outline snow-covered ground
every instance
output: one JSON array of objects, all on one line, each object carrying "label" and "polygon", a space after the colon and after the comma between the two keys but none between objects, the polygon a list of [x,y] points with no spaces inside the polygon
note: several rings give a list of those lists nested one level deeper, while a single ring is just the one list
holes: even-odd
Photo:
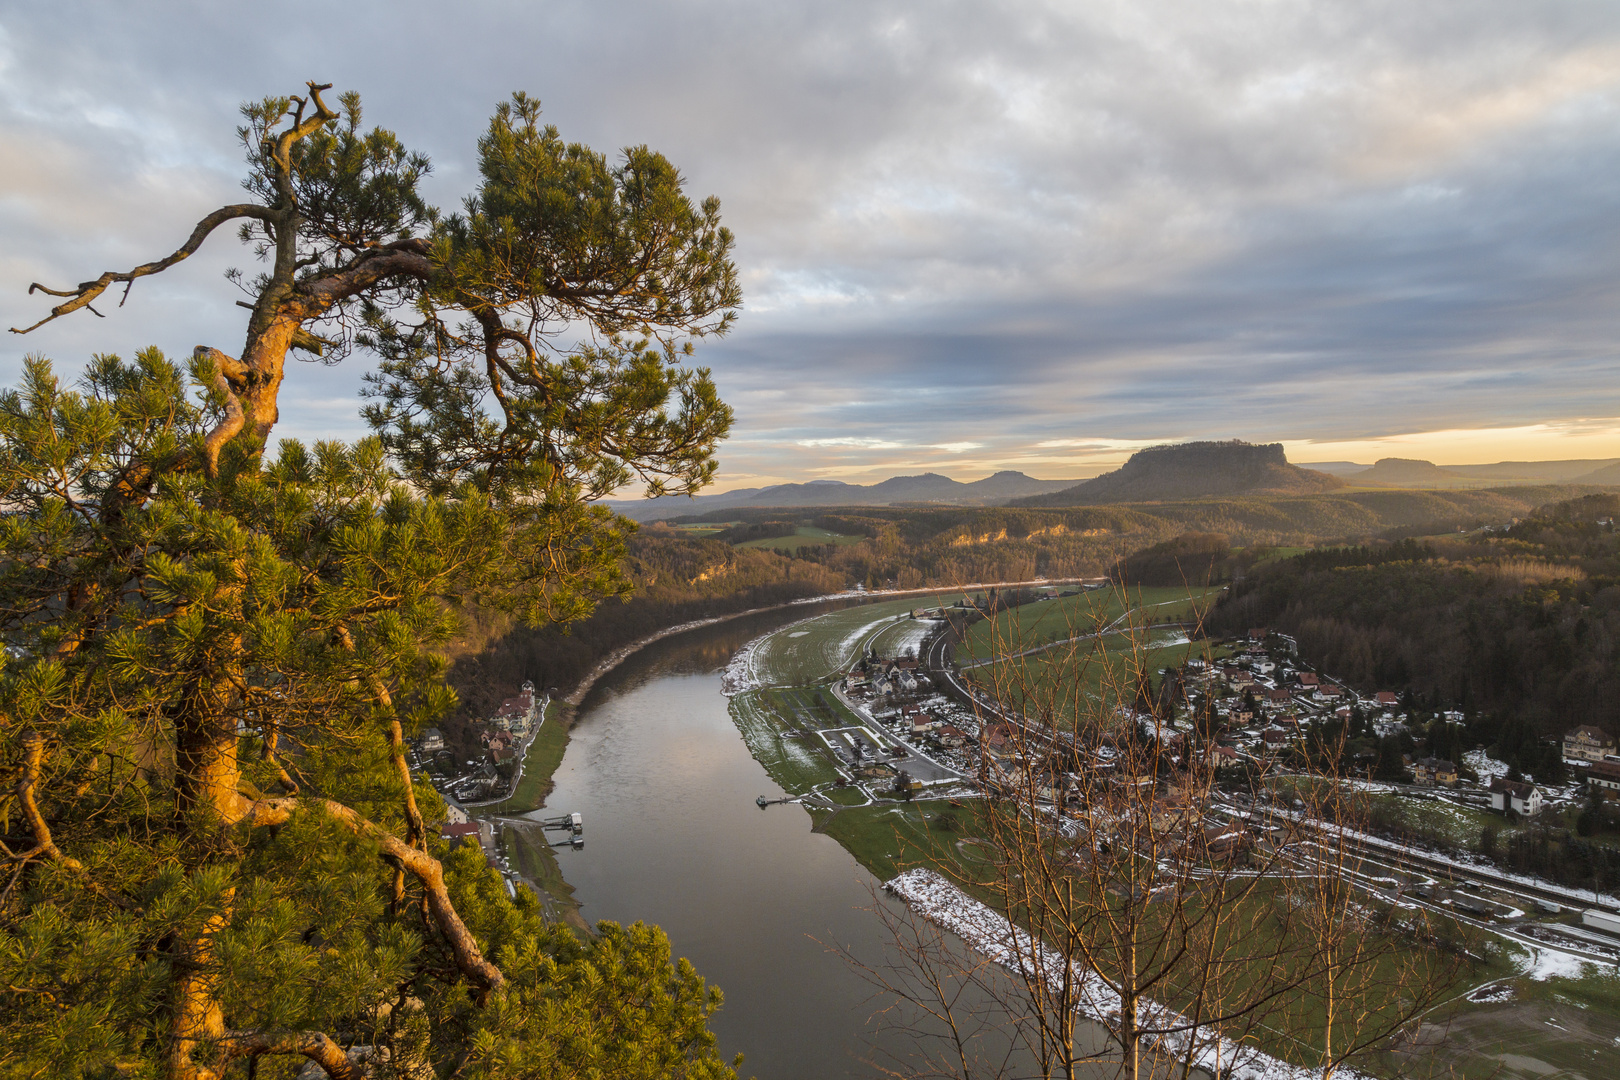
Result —
[{"label": "snow-covered ground", "polygon": [[[1031,957],[1039,957],[1039,970],[1050,971],[1052,980],[1062,980],[1065,964],[1043,943],[1036,943],[1027,933],[932,870],[916,869],[904,872],[885,884],[886,889],[904,901],[911,909],[956,936],[997,963],[1016,973],[1036,967]],[[1152,1052],[1176,1062],[1190,1057],[1195,1065],[1219,1076],[1224,1072],[1235,1080],[1315,1080],[1321,1071],[1293,1065],[1248,1047],[1235,1045],[1207,1028],[1194,1028],[1182,1016],[1148,1001],[1142,1005],[1140,1022],[1143,1027],[1171,1032],[1158,1038]],[[1118,1026],[1119,998],[1102,979],[1069,966],[1070,977],[1078,984],[1079,1012],[1106,1027]],[[1342,1066],[1334,1074],[1347,1080],[1365,1080],[1362,1074]]]},{"label": "snow-covered ground", "polygon": [[928,619],[904,620],[892,631],[884,635],[880,642],[880,653],[884,658],[916,657],[923,642],[940,624],[940,620]]},{"label": "snow-covered ground", "polygon": [[1535,981],[1543,981],[1553,978],[1580,979],[1586,972],[1587,968],[1596,968],[1597,966],[1573,954],[1549,948],[1534,948],[1535,958],[1528,970],[1523,973]]},{"label": "snow-covered ground", "polygon": [[1464,763],[1479,776],[1481,785],[1488,785],[1494,778],[1505,775],[1510,769],[1506,763],[1490,757],[1484,749],[1477,749],[1464,754]]}]

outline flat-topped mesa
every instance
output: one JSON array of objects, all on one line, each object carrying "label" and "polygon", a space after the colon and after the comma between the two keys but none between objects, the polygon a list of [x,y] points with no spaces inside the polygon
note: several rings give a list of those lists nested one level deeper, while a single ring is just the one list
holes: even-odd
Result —
[{"label": "flat-topped mesa", "polygon": [[1160,501],[1222,496],[1304,494],[1328,491],[1344,486],[1336,477],[1288,464],[1282,444],[1252,444],[1238,440],[1204,441],[1151,447],[1136,453],[1119,469],[1060,492],[1019,500],[1013,505],[1030,506],[1054,506],[1145,501]]},{"label": "flat-topped mesa", "polygon": [[1467,480],[1463,475],[1440,467],[1425,459],[1389,458],[1381,458],[1370,468],[1362,472],[1349,474],[1344,477],[1350,483],[1398,486],[1439,486],[1450,482]]}]

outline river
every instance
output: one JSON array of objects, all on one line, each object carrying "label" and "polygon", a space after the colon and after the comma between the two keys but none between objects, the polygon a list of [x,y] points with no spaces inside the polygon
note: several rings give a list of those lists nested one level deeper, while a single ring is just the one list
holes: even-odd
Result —
[{"label": "river", "polygon": [[881,953],[882,924],[870,911],[876,882],[834,839],[810,832],[810,817],[796,805],[757,808],[755,798],[782,794],[744,745],[720,692],[720,671],[739,647],[756,635],[808,613],[797,609],[735,620],[665,639],[637,652],[600,680],[583,702],[547,805],[535,818],[576,811],[585,817],[584,849],[558,848],[558,859],[587,920],[644,921],[663,926],[676,950],[725,993],[725,1005],[712,1021],[723,1055],[745,1054],[742,1075],[787,1080],[876,1075],[864,1061],[876,1051],[869,1025],[871,988],[828,945],[836,941],[870,957]]},{"label": "river", "polygon": [[887,934],[871,907],[887,902],[876,881],[836,840],[810,831],[810,818],[797,804],[758,808],[756,798],[784,794],[748,752],[721,693],[721,671],[743,643],[813,611],[799,607],[738,619],[666,638],[640,650],[602,678],[580,704],[571,739],[546,805],[533,819],[579,811],[585,824],[583,849],[558,848],[559,863],[586,920],[643,921],[663,926],[675,949],[726,996],[711,1024],[724,1057],[745,1054],[741,1075],[769,1080],[823,1080],[878,1077],[873,1059],[893,1066],[916,1050],[908,1035],[874,1024],[874,1013],[887,1003],[831,946],[834,942],[872,964],[882,961]]}]

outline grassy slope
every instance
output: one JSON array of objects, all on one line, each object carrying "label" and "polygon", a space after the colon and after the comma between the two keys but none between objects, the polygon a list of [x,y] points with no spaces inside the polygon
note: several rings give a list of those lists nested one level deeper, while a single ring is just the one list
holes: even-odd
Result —
[{"label": "grassy slope", "polygon": [[579,913],[578,903],[574,899],[574,889],[564,878],[553,850],[537,828],[521,829],[502,825],[501,838],[515,869],[549,897],[548,916],[563,921],[578,933],[587,934],[592,932],[588,923]]},{"label": "grassy slope", "polygon": [[1112,702],[1131,703],[1137,670],[1146,670],[1156,690],[1160,681],[1157,673],[1160,668],[1181,666],[1190,656],[1221,660],[1231,650],[1213,646],[1208,641],[1195,640],[1179,644],[1156,646],[1152,643],[1164,635],[1150,632],[1141,648],[1125,635],[1116,635],[985,665],[969,673],[976,682],[1017,699],[1026,694],[1031,702],[1074,701],[1076,689],[1093,699],[1106,687],[1105,699]]},{"label": "grassy slope", "polygon": [[735,544],[741,548],[759,548],[782,551],[797,550],[806,546],[829,544],[844,546],[856,544],[864,540],[865,536],[840,534],[823,529],[807,526],[799,526],[791,536],[753,539]]},{"label": "grassy slope", "polygon": [[[847,608],[810,621],[786,627],[769,635],[756,646],[753,658],[753,669],[756,677],[765,684],[778,686],[811,685],[831,678],[854,664],[870,639],[899,619],[904,619],[914,608],[937,605],[940,601],[922,595]],[[945,593],[945,602],[954,602],[961,594]]]},{"label": "grassy slope", "polygon": [[974,624],[960,653],[978,660],[1015,652],[1095,632],[1120,616],[1128,609],[1141,610],[1150,621],[1173,621],[1195,617],[1207,611],[1221,590],[1173,586],[1114,588],[1083,591],[1077,595],[1028,604],[997,613],[995,618]]},{"label": "grassy slope", "polygon": [[552,702],[548,707],[544,722],[529,748],[524,761],[523,774],[512,796],[502,802],[479,809],[481,814],[519,814],[539,809],[552,788],[552,778],[564,755],[569,739],[569,729],[573,721],[572,709],[559,702]]},{"label": "grassy slope", "polygon": [[[905,806],[881,806],[813,813],[818,828],[839,841],[872,874],[883,881],[906,868],[923,865],[944,873],[994,907],[995,897],[973,886],[973,880],[991,869],[976,852],[973,833],[983,804],[974,803],[958,808],[935,802]],[[1462,994],[1474,987],[1514,974],[1514,958],[1498,949],[1488,960],[1466,962],[1446,976],[1452,994]],[[1230,926],[1260,928],[1260,937],[1251,939],[1252,930],[1243,929],[1244,939],[1231,942],[1235,951],[1263,955],[1276,932],[1274,921],[1263,916],[1257,922],[1228,913]],[[1267,1052],[1303,1063],[1309,1062],[1310,1050],[1293,1038],[1271,1030],[1256,1031],[1254,1042]],[[1287,1004],[1289,1030],[1321,1030],[1322,1007],[1308,995],[1295,994]],[[1425,946],[1400,952],[1399,956],[1439,975],[1449,961]],[[1462,940],[1471,951],[1479,951],[1480,934],[1463,929]],[[1273,901],[1264,891],[1245,903],[1265,906]],[[1180,1007],[1187,1004],[1162,990],[1156,996],[1167,998]],[[1385,978],[1393,968],[1393,958],[1383,964]],[[943,828],[946,815],[952,819],[950,829]],[[1377,1002],[1366,1002],[1377,1013]]]}]

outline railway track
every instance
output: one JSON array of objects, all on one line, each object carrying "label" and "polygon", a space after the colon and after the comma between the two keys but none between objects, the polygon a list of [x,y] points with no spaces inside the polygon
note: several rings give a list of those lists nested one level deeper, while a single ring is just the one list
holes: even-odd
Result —
[{"label": "railway track", "polygon": [[[1455,883],[1472,882],[1524,899],[1556,904],[1563,908],[1593,908],[1620,915],[1620,904],[1595,894],[1589,899],[1565,890],[1533,884],[1488,869],[1471,867],[1397,846],[1394,842],[1375,837],[1365,837],[1366,855],[1398,869],[1403,869]],[[1020,727],[1029,738],[1052,745],[1050,733],[1041,730],[1016,712],[989,702],[962,684],[952,663],[951,634],[947,628],[934,636],[926,645],[927,664],[968,704],[986,711],[1003,721]],[[1278,812],[1270,808],[1252,807],[1268,814]]]}]

